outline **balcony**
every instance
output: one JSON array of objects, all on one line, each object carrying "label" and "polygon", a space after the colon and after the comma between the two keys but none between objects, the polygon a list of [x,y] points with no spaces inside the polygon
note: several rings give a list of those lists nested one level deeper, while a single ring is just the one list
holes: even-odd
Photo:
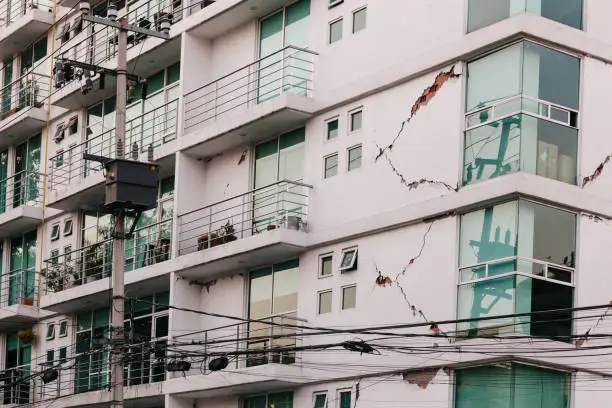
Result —
[{"label": "balcony", "polygon": [[313,94],[314,61],[317,54],[308,50],[289,46],[222,77],[184,96],[184,135],[181,139],[181,149],[199,157],[209,157],[221,152],[246,143],[260,141],[272,135],[298,127],[311,117],[314,111]]},{"label": "balcony", "polygon": [[[307,321],[295,317],[295,311],[262,319],[262,323],[238,323],[203,331],[197,334],[197,338],[204,345],[192,346],[208,358],[202,364],[202,358],[186,358],[191,364],[192,369],[184,374],[190,378],[186,382],[182,372],[166,381],[167,392],[186,398],[205,398],[268,391],[297,384],[304,382],[301,367],[300,352],[267,351],[271,349],[289,348],[301,345],[302,326]],[[211,372],[208,368],[208,362],[221,354],[229,357],[230,363],[225,371]],[[174,338],[176,343],[186,343],[180,348],[188,352],[191,347],[187,344],[192,340],[180,335]],[[169,353],[168,363],[185,358],[180,354]],[[292,327],[279,326],[281,323]],[[269,321],[272,325],[264,322]]]},{"label": "balcony", "polygon": [[[111,129],[101,134],[92,136],[85,141],[64,151],[50,158],[48,206],[66,211],[100,205],[104,200],[104,177],[100,163],[84,160],[84,154],[90,154],[115,158],[116,141],[115,129]],[[130,152],[135,146],[138,157],[142,160],[146,160],[148,147],[153,145],[154,151],[154,159],[161,167],[160,178],[173,174],[174,162],[174,147],[176,136],[178,99],[126,122],[126,152]]]},{"label": "balcony", "polygon": [[[171,29],[171,40],[150,37],[140,34],[129,34],[127,51],[128,73],[146,77],[175,62],[180,60],[180,37]],[[82,38],[61,52],[66,58],[95,65],[114,70],[117,66],[116,57],[118,49],[118,36],[115,28],[99,25],[94,25],[94,33]],[[80,90],[81,84],[79,80],[72,80],[53,92],[51,99],[51,104],[71,110],[79,109],[93,104],[116,94],[116,78],[110,74],[105,77],[104,87],[100,89],[99,74],[92,78],[94,88],[84,96]],[[175,12],[174,2],[155,2],[141,0],[129,6],[129,12],[124,8],[119,11],[119,17],[124,16],[128,23],[159,31],[160,17],[166,14],[170,15],[172,25],[178,22],[182,17],[179,1],[177,6],[179,11]]]},{"label": "balcony", "polygon": [[34,229],[38,226],[43,218],[42,205],[42,195],[44,183],[44,175],[36,172],[23,171],[13,176],[0,181],[0,239],[19,235],[26,231]]},{"label": "balcony", "polygon": [[[59,313],[71,313],[82,308],[91,309],[106,306],[109,299],[102,294],[109,291],[109,280],[112,270],[113,243],[111,238],[44,261],[44,270],[40,274],[44,277],[42,289],[41,307]],[[172,249],[172,218],[160,222],[135,229],[133,238],[125,241],[125,285],[132,295],[143,296],[163,290],[168,288],[168,277],[173,267],[165,262],[170,260]]]},{"label": "balcony", "polygon": [[4,61],[12,56],[17,54],[43,36],[53,23],[53,0],[6,0],[0,4],[0,48],[0,60]]},{"label": "balcony", "polygon": [[18,367],[8,368],[1,372],[0,373],[0,379],[4,385],[0,391],[0,403],[4,406],[12,406],[24,404],[30,404],[32,401],[32,390],[34,385],[30,378],[32,375],[30,365],[23,365]]},{"label": "balcony", "polygon": [[181,276],[192,278],[211,278],[233,270],[254,267],[298,255],[305,250],[306,244],[307,218],[310,186],[299,182],[281,181],[207,206],[184,214],[179,215],[179,251],[182,267]]},{"label": "balcony", "polygon": [[4,274],[0,276],[0,330],[4,331],[13,330],[26,326],[32,326],[40,317],[38,307],[36,285],[36,273],[30,269],[19,269]]},{"label": "balcony", "polygon": [[41,131],[46,124],[47,114],[44,105],[48,95],[49,77],[35,73],[28,73],[0,90],[0,149],[19,144],[34,134]]},{"label": "balcony", "polygon": [[[57,379],[46,384],[40,382],[36,390],[37,401],[52,401],[58,398],[62,397],[62,407],[108,407],[112,398],[112,393],[107,392],[110,385],[109,354],[108,347],[98,346],[81,354],[74,360],[69,359],[65,361],[57,360],[49,364],[45,362],[40,364],[40,370],[57,370],[58,375]],[[164,399],[159,390],[160,384],[166,378],[165,363],[165,346],[163,342],[146,342],[129,345],[129,359],[125,361],[124,395],[127,407],[163,407]]]}]

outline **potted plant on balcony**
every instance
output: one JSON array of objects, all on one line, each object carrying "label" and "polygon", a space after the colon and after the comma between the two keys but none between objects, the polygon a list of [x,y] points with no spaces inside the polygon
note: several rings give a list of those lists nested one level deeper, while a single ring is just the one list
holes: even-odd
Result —
[{"label": "potted plant on balcony", "polygon": [[18,331],[17,336],[20,341],[25,344],[29,344],[35,339],[35,335],[33,330],[31,329],[33,328],[29,328],[25,329],[22,329]]},{"label": "potted plant on balcony", "polygon": [[45,278],[47,290],[54,292],[59,292],[64,289],[65,277],[67,274],[63,273],[64,265],[55,264],[46,268],[41,271],[41,276]]}]

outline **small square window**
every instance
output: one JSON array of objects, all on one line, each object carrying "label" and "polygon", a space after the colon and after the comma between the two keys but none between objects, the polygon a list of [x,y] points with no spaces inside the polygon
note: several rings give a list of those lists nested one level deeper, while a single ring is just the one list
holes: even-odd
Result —
[{"label": "small square window", "polygon": [[46,340],[53,340],[55,337],[55,323],[49,323],[47,327],[46,338]]},{"label": "small square window", "polygon": [[328,37],[329,44],[331,44],[341,40],[342,39],[343,23],[343,19],[339,19],[329,23],[329,39]]},{"label": "small square window", "polygon": [[361,130],[362,128],[363,113],[361,109],[356,111],[350,113],[350,132],[356,132]]},{"label": "small square window", "polygon": [[69,236],[72,234],[73,226],[73,220],[71,219],[64,220],[63,236]]},{"label": "small square window", "polygon": [[57,249],[55,249],[50,252],[50,256],[52,264],[58,264],[59,260],[59,250]]},{"label": "small square window", "polygon": [[54,350],[48,350],[46,354],[47,364],[49,366],[53,366],[54,358]]},{"label": "small square window", "polygon": [[355,246],[354,248],[345,249],[342,251],[341,262],[339,270],[343,272],[355,270],[357,267],[357,262],[358,250]]},{"label": "small square window", "polygon": [[60,323],[59,333],[59,337],[66,337],[68,333],[68,321],[66,320],[62,320]]},{"label": "small square window", "polygon": [[356,306],[356,286],[354,285],[352,286],[345,287],[341,290],[343,291],[342,304],[342,308],[343,310],[355,308]]},{"label": "small square window", "polygon": [[327,277],[332,275],[333,273],[332,269],[333,263],[333,255],[331,254],[327,254],[329,255],[324,255],[320,257],[320,264],[319,277]]},{"label": "small square window", "polygon": [[331,289],[326,291],[320,292],[318,294],[318,314],[322,314],[329,313],[332,311],[332,293]]},{"label": "small square window", "polygon": [[68,124],[69,134],[72,135],[77,133],[78,131],[78,116],[74,116],[70,118]]},{"label": "small square window", "polygon": [[60,225],[59,223],[52,225],[51,237],[51,241],[55,241],[59,239],[60,235]]},{"label": "small square window", "polygon": [[67,354],[67,348],[65,347],[59,349],[59,360],[60,364],[62,364],[66,362]]},{"label": "small square window", "polygon": [[324,158],[324,178],[326,179],[337,175],[338,171],[338,154],[336,153],[331,155]]},{"label": "small square window", "polygon": [[331,140],[337,138],[338,134],[339,123],[338,119],[334,119],[327,122],[327,126],[326,137],[327,140]]},{"label": "small square window", "polygon": [[366,28],[367,12],[367,8],[363,8],[358,10],[354,12],[353,13],[353,33],[356,33]]},{"label": "small square window", "polygon": [[327,402],[327,400],[326,393],[317,393],[314,395],[313,408],[326,408]]},{"label": "small square window", "polygon": [[360,168],[362,163],[362,146],[360,145],[348,149],[348,171],[351,171]]}]

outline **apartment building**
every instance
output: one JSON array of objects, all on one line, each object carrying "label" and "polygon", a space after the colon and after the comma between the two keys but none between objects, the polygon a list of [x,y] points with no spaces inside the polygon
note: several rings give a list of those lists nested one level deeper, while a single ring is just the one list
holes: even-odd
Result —
[{"label": "apartment building", "polygon": [[[611,234],[612,141],[607,135],[612,78],[612,4],[605,0],[200,0],[128,0],[116,4],[128,22],[157,30],[164,15],[172,20],[169,40],[134,34],[128,38],[128,71],[148,81],[128,84],[126,150],[139,160],[148,161],[149,149],[160,168],[156,208],[142,214],[125,244],[125,405],[131,407],[210,408],[501,407],[574,408],[605,406],[612,396],[609,320],[612,282],[606,267],[612,256],[606,244]],[[115,77],[79,70],[60,80],[55,62],[65,58],[113,70],[116,66],[117,32],[82,20],[76,0],[0,0],[0,403],[7,406],[108,407],[112,401],[109,334],[113,215],[104,209],[104,171],[99,163],[84,159],[84,153],[115,158]],[[91,2],[91,14],[106,18],[108,2]]]}]

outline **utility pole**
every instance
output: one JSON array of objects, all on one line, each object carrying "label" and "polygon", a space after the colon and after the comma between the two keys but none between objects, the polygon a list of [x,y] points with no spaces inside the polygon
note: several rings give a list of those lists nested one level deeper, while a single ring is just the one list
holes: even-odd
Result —
[{"label": "utility pole", "polygon": [[[129,234],[125,233],[125,211],[129,206],[115,214],[115,224],[113,237],[112,268],[112,302],[110,335],[111,353],[110,359],[111,371],[111,383],[112,397],[111,408],[124,408],[124,395],[123,391],[125,342],[124,335],[124,312],[125,290],[124,282],[125,266],[125,239],[131,235],[136,223],[135,219]],[[116,94],[116,128],[115,132],[116,144],[115,159],[123,161],[125,154],[127,89],[128,76],[133,77],[127,73],[127,60],[128,30],[147,36],[169,39],[170,22],[168,13],[158,13],[159,21],[158,32],[127,23],[124,16],[117,21],[118,10],[115,3],[109,3],[106,19],[88,14],[91,8],[88,0],[81,0],[79,6],[83,20],[116,28],[118,32],[117,68],[115,72],[117,89]],[[105,164],[113,160],[106,158],[96,158]],[[73,65],[81,65],[87,69],[87,65],[74,60]],[[104,75],[101,69],[97,69],[100,73]],[[141,215],[138,211],[136,219]]]}]

